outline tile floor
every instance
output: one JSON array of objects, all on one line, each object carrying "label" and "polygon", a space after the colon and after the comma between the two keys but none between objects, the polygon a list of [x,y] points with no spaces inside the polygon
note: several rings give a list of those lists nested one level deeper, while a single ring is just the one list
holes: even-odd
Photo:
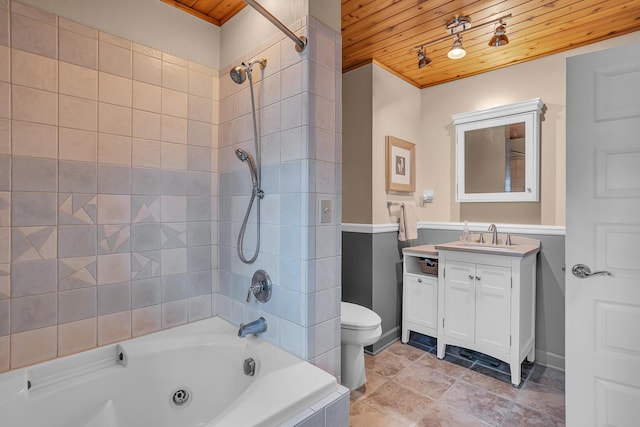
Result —
[{"label": "tile floor", "polygon": [[367,385],[351,393],[350,418],[351,427],[449,426],[453,427],[476,426],[564,426],[565,412],[564,387],[564,372],[524,361],[522,369],[522,381],[518,389],[511,385],[508,366],[484,355],[449,346],[445,360],[438,360],[435,355],[435,340],[413,333],[409,345],[396,342],[375,356],[365,355]]}]

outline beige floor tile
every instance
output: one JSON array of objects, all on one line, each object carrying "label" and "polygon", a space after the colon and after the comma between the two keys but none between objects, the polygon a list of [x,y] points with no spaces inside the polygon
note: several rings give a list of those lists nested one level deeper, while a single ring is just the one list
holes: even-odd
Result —
[{"label": "beige floor tile", "polygon": [[366,381],[364,385],[356,390],[352,390],[350,396],[351,400],[356,400],[368,397],[383,384],[390,380],[389,377],[385,377],[375,372],[371,371],[366,371]]},{"label": "beige floor tile", "polygon": [[478,371],[474,371],[450,362],[437,359],[433,354],[397,342],[375,356],[365,355],[367,382],[362,388],[351,392],[351,426],[399,426],[450,426],[454,427],[479,426],[534,426],[555,427],[564,426],[564,375],[562,371],[535,365],[529,379],[518,388]]},{"label": "beige floor tile", "polygon": [[397,356],[389,352],[383,351],[375,356],[365,355],[365,367],[368,372],[373,372],[386,377],[391,377],[396,375],[401,370],[410,364],[411,362],[403,358]]},{"label": "beige floor tile", "polygon": [[388,427],[392,426],[397,427],[411,426],[414,423],[407,422],[382,413],[361,402],[352,403],[350,410],[350,427]]},{"label": "beige floor tile", "polygon": [[417,363],[428,367],[442,374],[458,379],[468,372],[468,369],[445,360],[441,360],[431,353],[427,353],[422,358],[418,359]]},{"label": "beige floor tile", "polygon": [[362,402],[383,413],[403,420],[407,422],[417,422],[424,418],[433,401],[427,397],[399,385],[393,381],[389,381],[380,387]]},{"label": "beige floor tile", "polygon": [[419,393],[434,399],[439,399],[456,381],[454,378],[444,375],[429,367],[417,364],[414,364],[401,371],[394,379],[398,384],[411,389]]},{"label": "beige floor tile", "polygon": [[493,425],[499,425],[508,413],[513,405],[512,401],[491,393],[487,393],[487,391],[470,385],[463,382],[457,382],[454,386],[450,388],[441,401],[452,408],[472,416]]},{"label": "beige floor tile", "polygon": [[504,427],[561,427],[565,426],[565,423],[550,416],[526,407],[516,404],[505,419],[502,425]]},{"label": "beige floor tile", "polygon": [[565,391],[565,375],[564,371],[540,365],[535,365],[528,379],[528,381],[537,383],[538,384],[553,388],[560,391]]},{"label": "beige floor tile", "polygon": [[394,343],[385,350],[385,352],[389,352],[398,356],[409,360],[414,361],[425,355],[424,351],[410,345],[404,344],[400,341],[397,341]]},{"label": "beige floor tile", "polygon": [[487,426],[487,424],[471,416],[453,409],[443,404],[435,404],[429,411],[425,417],[416,425],[420,427],[474,427]]},{"label": "beige floor tile", "polygon": [[468,370],[461,378],[461,380],[475,386],[489,391],[511,400],[515,399],[519,390],[518,388],[491,377],[474,371]]},{"label": "beige floor tile", "polygon": [[527,381],[516,397],[516,402],[550,415],[556,418],[565,420],[565,397],[564,392],[531,382]]}]

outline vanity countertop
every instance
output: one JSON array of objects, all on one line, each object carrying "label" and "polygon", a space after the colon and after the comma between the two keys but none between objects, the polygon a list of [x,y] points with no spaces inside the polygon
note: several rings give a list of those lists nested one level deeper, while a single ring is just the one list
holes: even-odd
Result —
[{"label": "vanity countertop", "polygon": [[427,257],[438,257],[438,251],[436,250],[434,245],[421,245],[419,246],[407,247],[403,248],[403,254],[409,253],[416,254]]},{"label": "vanity countertop", "polygon": [[[493,245],[485,243],[483,244],[472,241],[465,242],[461,241],[457,241],[435,245],[435,250],[443,250],[458,251],[496,255],[520,257],[524,257],[536,253],[540,251],[540,241],[519,236],[511,236],[512,245],[508,246],[503,244]],[[503,235],[500,235],[499,241],[505,242]],[[487,241],[487,237],[485,233],[485,242]],[[491,237],[488,238],[490,242]]]}]

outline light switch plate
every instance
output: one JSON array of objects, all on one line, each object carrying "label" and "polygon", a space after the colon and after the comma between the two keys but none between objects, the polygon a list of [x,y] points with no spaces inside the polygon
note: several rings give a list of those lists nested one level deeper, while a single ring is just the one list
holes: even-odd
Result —
[{"label": "light switch plate", "polygon": [[331,221],[332,210],[331,201],[330,199],[321,199],[320,202],[320,209],[319,213],[320,223],[330,223]]}]

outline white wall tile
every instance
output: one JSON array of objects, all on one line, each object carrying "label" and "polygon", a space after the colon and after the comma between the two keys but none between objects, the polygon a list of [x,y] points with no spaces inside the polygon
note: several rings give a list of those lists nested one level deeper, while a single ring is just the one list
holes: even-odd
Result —
[{"label": "white wall tile", "polygon": [[303,357],[304,355],[303,348],[302,327],[299,325],[284,319],[279,319],[280,339],[279,346],[299,357]]}]

